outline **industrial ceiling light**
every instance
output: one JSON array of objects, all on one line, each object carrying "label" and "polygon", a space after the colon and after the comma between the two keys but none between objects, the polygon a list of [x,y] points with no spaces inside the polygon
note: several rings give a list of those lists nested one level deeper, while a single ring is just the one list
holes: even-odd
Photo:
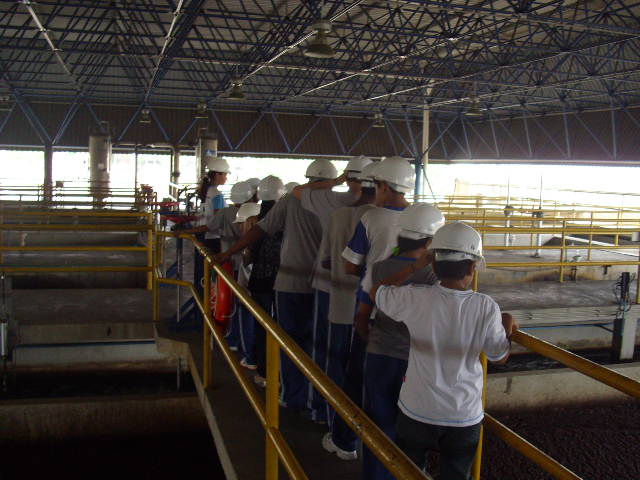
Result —
[{"label": "industrial ceiling light", "polygon": [[0,97],[0,111],[11,111],[12,107],[11,95],[3,95],[1,96]]},{"label": "industrial ceiling light", "polygon": [[465,113],[466,116],[471,117],[478,117],[483,116],[482,108],[481,110],[480,105],[480,101],[477,95],[477,85],[475,81],[473,84],[473,93],[471,97],[471,104],[469,108]]},{"label": "industrial ceiling light", "polygon": [[199,103],[198,103],[194,117],[196,119],[208,119],[208,107],[206,102],[201,102]]},{"label": "industrial ceiling light", "polygon": [[384,118],[382,113],[375,113],[373,118],[373,122],[372,127],[375,128],[383,128],[385,127]]},{"label": "industrial ceiling light", "polygon": [[335,56],[335,52],[328,42],[327,35],[331,30],[331,23],[326,20],[320,20],[313,25],[315,32],[315,36],[312,42],[308,46],[304,53],[305,56],[310,58],[325,59],[333,58]]},{"label": "industrial ceiling light", "polygon": [[483,116],[483,113],[480,107],[480,103],[478,99],[474,98],[472,101],[471,105],[467,111],[465,113],[466,116],[471,117],[478,117]]},{"label": "industrial ceiling light", "polygon": [[139,115],[138,123],[143,124],[150,124],[151,122],[151,114],[150,109],[146,108],[142,108],[140,112],[140,117]]},{"label": "industrial ceiling light", "polygon": [[247,97],[246,96],[242,89],[242,85],[241,81],[234,81],[232,84],[232,88],[228,98],[234,100],[243,100]]}]

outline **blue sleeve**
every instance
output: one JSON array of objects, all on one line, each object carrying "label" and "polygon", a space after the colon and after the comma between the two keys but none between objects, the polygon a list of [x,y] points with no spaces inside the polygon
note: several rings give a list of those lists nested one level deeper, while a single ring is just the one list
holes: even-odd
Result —
[{"label": "blue sleeve", "polygon": [[361,221],[357,225],[353,235],[347,246],[351,250],[355,253],[365,256],[368,252],[370,247],[369,242],[367,236],[365,227]]},{"label": "blue sleeve", "polygon": [[218,194],[218,195],[214,197],[212,202],[213,204],[213,208],[214,210],[218,210],[222,209],[226,207],[226,203],[223,195],[222,194]]},{"label": "blue sleeve", "polygon": [[371,299],[368,293],[364,291],[361,287],[359,287],[356,293],[356,298],[358,302],[363,303],[369,305],[374,305],[374,303]]}]

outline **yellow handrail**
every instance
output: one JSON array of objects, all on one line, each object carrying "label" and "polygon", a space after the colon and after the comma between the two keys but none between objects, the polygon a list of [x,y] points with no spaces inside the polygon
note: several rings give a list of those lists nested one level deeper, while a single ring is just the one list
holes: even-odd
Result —
[{"label": "yellow handrail", "polygon": [[[258,413],[265,412],[265,420],[261,419],[263,425],[267,426],[267,451],[273,447],[290,475],[294,478],[306,478],[302,469],[297,467],[297,461],[285,443],[278,446],[280,442],[277,425],[269,415],[277,408],[277,379],[280,374],[274,375],[273,357],[277,357],[277,350],[281,349],[311,382],[319,392],[382,462],[396,478],[411,479],[429,479],[430,477],[420,470],[349,398],[313,361],[295,341],[283,330],[276,323],[244,289],[219,265],[214,263],[209,251],[190,235],[182,234],[179,237],[191,240],[218,275],[225,281],[236,296],[266,331],[270,353],[268,357],[267,408],[263,409],[262,404],[256,404],[255,389],[245,377],[239,364],[229,349],[222,335],[214,325],[208,308],[204,308],[203,301],[192,286],[190,288],[198,307],[204,315],[206,328],[212,332],[225,357],[239,380],[253,407]],[[268,453],[268,478],[277,478],[277,467]],[[159,315],[154,294],[154,316]],[[164,232],[156,232],[158,236],[171,236]],[[157,279],[156,283],[162,283],[164,279]],[[204,284],[205,291],[211,286]],[[275,350],[273,341],[278,346]]]},{"label": "yellow handrail", "polygon": [[561,480],[582,480],[582,477],[580,477],[540,450],[536,447],[501,423],[490,415],[485,413],[484,421],[484,425],[511,447],[516,450],[535,463],[555,478]]},{"label": "yellow handrail", "polygon": [[636,398],[640,398],[640,382],[634,380],[613,370],[593,362],[531,335],[522,331],[517,331],[511,337],[512,341],[516,342],[525,347],[543,356],[555,360],[572,369],[584,374],[620,391]]}]

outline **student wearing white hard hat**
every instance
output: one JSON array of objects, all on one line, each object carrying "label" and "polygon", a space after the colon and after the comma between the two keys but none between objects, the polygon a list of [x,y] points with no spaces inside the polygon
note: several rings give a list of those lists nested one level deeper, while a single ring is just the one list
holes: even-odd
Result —
[{"label": "student wearing white hard hat", "polygon": [[[360,196],[360,183],[355,176],[367,165],[372,162],[369,158],[361,156],[353,158],[349,161],[342,175],[338,176],[338,172],[330,161],[322,159],[316,160],[309,165],[306,174],[307,178],[317,178],[324,175],[323,180],[310,183],[296,187],[292,194],[301,200],[303,208],[315,214],[320,220],[323,231],[323,238],[320,245],[328,242],[327,231],[330,216],[336,209],[354,204]],[[314,361],[323,368],[325,367],[328,329],[328,317],[330,297],[330,272],[322,266],[320,255],[317,255],[313,275],[314,298],[313,345],[311,355]],[[328,423],[327,416],[328,406],[326,400],[314,389],[310,387],[309,396],[312,419],[319,423]],[[348,188],[347,192],[332,192],[333,187],[346,181]]]},{"label": "student wearing white hard hat", "polygon": [[[356,326],[361,337],[367,338],[366,358],[364,364],[364,391],[363,410],[391,440],[395,440],[395,427],[398,411],[397,403],[400,390],[406,371],[409,354],[409,333],[404,325],[390,319],[381,312],[377,310],[374,321],[370,323],[361,318]],[[433,205],[418,203],[407,207],[400,215],[398,224],[400,228],[396,243],[397,247],[389,258],[375,263],[372,268],[372,282],[376,284],[410,266],[415,270],[402,284],[432,285],[437,283],[437,279],[430,265],[420,268],[415,267],[416,260],[425,253],[435,233],[444,225],[445,219],[440,210]],[[367,447],[363,445],[362,480],[389,480],[394,478],[384,466]]]},{"label": "student wearing white hard hat", "polygon": [[[219,232],[220,238],[220,246],[223,251],[229,248],[241,235],[241,230],[239,225],[236,221],[236,214],[243,205],[249,202],[255,201],[256,190],[248,181],[240,181],[233,185],[230,191],[230,200],[231,204],[217,211],[207,224],[208,231]],[[232,318],[226,338],[229,345],[232,350],[236,350],[242,347],[240,329],[238,316],[236,313]],[[237,277],[241,261],[241,255],[235,255],[232,259],[234,273]]]},{"label": "student wearing white hard hat", "polygon": [[[275,305],[274,284],[280,263],[280,255],[282,239],[282,232],[277,232],[273,235],[266,236],[245,250],[245,260],[252,265],[248,286],[251,295],[266,312],[275,318]],[[253,217],[249,217],[245,223],[245,228],[247,232],[259,221],[263,219],[286,192],[283,183],[278,177],[271,175],[261,180],[257,188],[257,197],[261,201],[259,214]],[[254,328],[254,353],[252,357],[255,361],[256,368],[255,383],[264,387],[266,383],[266,334],[263,328],[253,317],[249,316]]]},{"label": "student wearing white hard hat", "polygon": [[[394,321],[405,323],[410,335],[410,352],[405,380],[401,387],[398,404],[399,410],[396,426],[396,443],[419,468],[426,468],[427,451],[440,451],[439,478],[468,479],[480,436],[483,413],[482,397],[483,383],[483,369],[479,359],[482,351],[491,362],[504,363],[511,352],[509,338],[518,326],[509,313],[501,314],[499,306],[489,296],[470,290],[477,264],[482,261],[482,243],[480,234],[471,227],[461,222],[455,222],[438,229],[427,252],[409,266],[389,277],[369,292],[379,311]],[[396,286],[406,281],[415,270],[431,264],[441,284],[432,286]]]},{"label": "student wearing white hard hat", "polygon": [[[414,188],[415,178],[414,168],[407,160],[397,157],[390,157],[383,160],[376,166],[374,180],[376,191],[376,208],[369,210],[363,214],[342,254],[346,272],[362,278],[356,295],[357,301],[357,309],[354,321],[368,321],[373,311],[373,304],[367,293],[371,287],[371,274],[373,263],[388,258],[392,252],[400,229],[398,225],[399,215],[409,204],[404,196]],[[352,341],[344,386],[344,390],[356,404],[360,405],[362,400],[363,365],[365,354],[365,342],[359,335],[355,334]],[[323,446],[326,450],[337,452],[340,457],[356,458],[357,437],[342,418],[334,415],[331,435],[323,438]]]},{"label": "student wearing white hard hat", "polygon": [[297,183],[299,182],[288,182],[288,183],[284,185],[285,189],[287,194],[290,194],[294,189],[296,187],[301,184]]},{"label": "student wearing white hard hat", "polygon": [[[295,195],[286,195],[277,202],[265,217],[261,220],[229,249],[218,256],[218,260],[223,260],[268,236],[283,232],[283,238],[280,259],[280,266],[274,285],[279,325],[307,352],[311,354],[314,299],[313,290],[310,281],[322,234],[321,223],[317,216],[303,208],[300,201]],[[281,401],[293,410],[302,411],[307,410],[308,381],[286,355],[281,355],[282,384]],[[320,182],[333,178],[337,174],[324,164],[312,171],[308,170],[309,183]]]},{"label": "student wearing white hard hat", "polygon": [[[215,254],[220,252],[220,229],[210,229],[208,225],[213,222],[215,214],[226,206],[224,197],[217,187],[226,183],[228,174],[230,170],[229,164],[223,159],[219,157],[209,157],[207,161],[207,174],[202,180],[198,188],[197,193],[201,201],[202,213],[190,228],[183,230],[183,233],[194,233],[197,239],[203,242],[205,246]],[[204,259],[198,250],[194,248],[194,283],[197,290],[202,294],[202,281],[204,269]]]},{"label": "student wearing white hard hat", "polygon": [[[352,206],[340,208],[331,213],[328,226],[323,235],[320,254],[322,265],[329,266],[330,280],[328,319],[326,374],[339,386],[343,385],[353,330],[353,313],[356,307],[355,295],[358,285],[358,278],[346,272],[341,255],[362,215],[369,209],[374,208],[375,196],[375,187],[373,181],[373,175],[377,162],[366,164],[356,178],[361,187],[361,194],[357,203]],[[327,418],[332,424],[333,416],[333,411],[327,405]]]}]

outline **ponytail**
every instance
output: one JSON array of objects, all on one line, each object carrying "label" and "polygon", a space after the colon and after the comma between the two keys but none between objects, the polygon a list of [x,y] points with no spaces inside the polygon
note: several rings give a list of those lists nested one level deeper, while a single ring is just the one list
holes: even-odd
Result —
[{"label": "ponytail", "polygon": [[211,182],[209,175],[206,175],[201,181],[201,182],[197,190],[197,195],[201,202],[204,202],[206,199],[206,194]]}]

